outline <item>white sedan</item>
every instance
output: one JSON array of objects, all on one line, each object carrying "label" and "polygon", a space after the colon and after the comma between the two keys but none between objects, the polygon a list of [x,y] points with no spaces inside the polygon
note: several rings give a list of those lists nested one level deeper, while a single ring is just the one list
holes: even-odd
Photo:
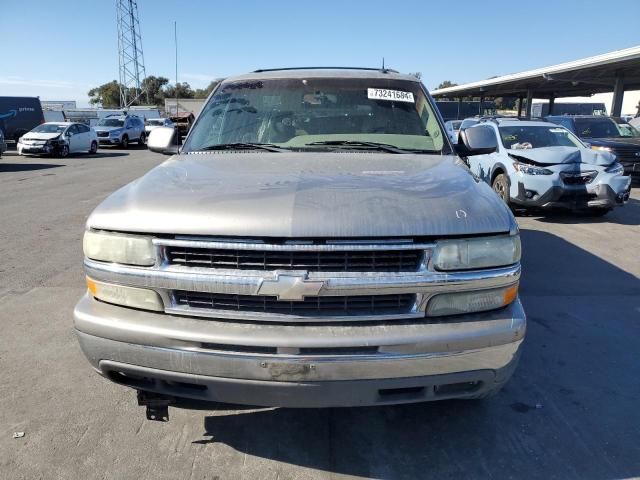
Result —
[{"label": "white sedan", "polygon": [[48,122],[38,126],[23,136],[18,139],[17,148],[19,155],[53,155],[61,157],[65,157],[72,153],[96,153],[98,146],[98,141],[96,132],[91,128],[81,123],[65,122]]}]

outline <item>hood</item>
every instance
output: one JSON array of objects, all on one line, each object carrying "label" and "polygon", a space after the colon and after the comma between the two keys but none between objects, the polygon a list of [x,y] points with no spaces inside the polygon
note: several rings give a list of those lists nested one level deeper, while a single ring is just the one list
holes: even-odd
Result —
[{"label": "hood", "polygon": [[600,146],[614,148],[620,148],[637,147],[640,151],[640,137],[630,137],[628,138],[603,138],[585,139],[585,141],[595,146]]},{"label": "hood", "polygon": [[110,196],[91,215],[87,223],[90,228],[120,231],[192,235],[301,238],[310,237],[354,238],[417,236],[440,236],[508,232],[515,223],[510,212],[489,186],[473,177],[455,156],[370,153],[270,153],[257,152],[212,152],[175,156]]},{"label": "hood", "polygon": [[62,135],[61,133],[46,133],[34,132],[30,132],[26,134],[22,137],[22,138],[26,140],[49,140],[55,138],[56,138]]},{"label": "hood", "polygon": [[523,163],[528,163],[536,165],[553,165],[577,163],[582,163],[603,166],[609,165],[615,161],[615,156],[608,152],[592,150],[587,148],[567,147],[540,147],[542,148],[529,149],[509,150],[509,156]]},{"label": "hood", "polygon": [[93,128],[96,132],[99,131],[107,131],[119,130],[125,128],[122,126],[118,127],[112,126],[94,126]]}]

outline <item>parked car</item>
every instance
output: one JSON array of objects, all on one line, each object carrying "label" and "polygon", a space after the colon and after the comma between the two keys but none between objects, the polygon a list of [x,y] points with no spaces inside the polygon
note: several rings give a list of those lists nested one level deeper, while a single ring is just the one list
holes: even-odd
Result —
[{"label": "parked car", "polygon": [[[175,156],[107,198],[89,217],[84,239],[85,267],[88,291],[74,308],[75,327],[82,350],[95,369],[109,380],[138,390],[138,402],[147,407],[147,419],[167,420],[169,404],[184,398],[255,405],[314,407],[377,405],[457,398],[482,398],[496,393],[511,375],[517,363],[526,328],[525,316],[517,294],[520,271],[520,241],[516,219],[488,185],[476,180],[452,147],[429,93],[416,77],[387,70],[361,69],[288,69],[265,71],[224,79],[212,93],[180,150],[173,145],[175,130],[159,126],[150,133],[148,148]],[[462,132],[459,147],[469,157],[496,149],[496,139],[480,128]]]},{"label": "parked car", "polygon": [[0,158],[5,151],[6,151],[7,147],[5,140],[4,135],[1,129],[0,130]]},{"label": "parked car", "polygon": [[623,168],[609,152],[591,150],[565,128],[542,121],[521,121],[513,119],[495,119],[483,121],[470,129],[480,128],[489,130],[497,140],[498,148],[494,153],[470,157],[468,161],[471,171],[490,185],[509,207],[562,208],[576,210],[587,210],[594,215],[604,215],[617,205],[622,205],[628,200],[630,191],[630,178],[623,175]]},{"label": "parked car", "polygon": [[38,125],[45,122],[42,108],[39,99],[35,97],[16,97],[0,96],[0,130],[2,130],[5,141],[10,141],[17,142],[18,139]]},{"label": "parked car", "polygon": [[620,125],[629,125],[620,120],[616,120],[610,117],[600,116],[548,116],[547,120],[567,128],[595,150],[611,152],[615,154],[619,162],[623,165],[625,174],[629,175],[636,180],[640,179],[640,135],[631,125],[629,129]]},{"label": "parked car", "polygon": [[194,114],[190,112],[183,112],[171,116],[171,119],[179,133],[180,140],[188,134],[195,120]]},{"label": "parked car", "polygon": [[136,142],[140,145],[144,144],[146,140],[145,126],[142,119],[133,115],[119,115],[115,115],[106,117],[101,119],[94,128],[97,134],[100,145],[116,145],[126,149],[131,142]]},{"label": "parked car", "polygon": [[61,157],[65,157],[72,153],[96,153],[98,148],[98,139],[95,131],[83,124],[70,122],[49,122],[38,126],[23,136],[18,141],[17,148],[19,155],[53,155]]},{"label": "parked car", "polygon": [[457,144],[459,131],[463,120],[451,120],[444,123],[445,129],[451,141],[455,144]]},{"label": "parked car", "polygon": [[175,124],[168,118],[155,118],[151,119],[147,119],[145,122],[145,131],[147,138],[150,132],[154,129],[158,127],[165,127],[174,128]]}]

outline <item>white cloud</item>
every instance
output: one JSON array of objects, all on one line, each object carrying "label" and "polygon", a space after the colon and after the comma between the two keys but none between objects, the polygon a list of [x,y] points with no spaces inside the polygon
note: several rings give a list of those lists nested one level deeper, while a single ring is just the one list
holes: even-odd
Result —
[{"label": "white cloud", "polygon": [[58,88],[65,89],[70,89],[74,87],[73,83],[66,81],[42,79],[36,80],[28,80],[21,77],[10,76],[8,77],[0,77],[0,84],[21,86],[28,87]]},{"label": "white cloud", "polygon": [[195,82],[206,85],[215,79],[214,75],[205,74],[189,73],[180,73],[179,76],[178,81],[184,81]]}]

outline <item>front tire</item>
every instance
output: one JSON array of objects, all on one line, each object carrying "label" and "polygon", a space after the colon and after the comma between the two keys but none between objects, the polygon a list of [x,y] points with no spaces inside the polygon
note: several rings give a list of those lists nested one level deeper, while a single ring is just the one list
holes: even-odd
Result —
[{"label": "front tire", "polygon": [[90,149],[88,153],[90,154],[94,154],[97,152],[98,148],[98,146],[96,141],[93,141],[91,144],[91,145]]},{"label": "front tire", "polygon": [[62,158],[66,158],[69,154],[69,149],[68,145],[63,145],[62,149],[60,150],[59,157]]},{"label": "front tire", "polygon": [[138,142],[138,144],[142,146],[146,144],[146,137],[145,133],[141,133]]},{"label": "front tire", "polygon": [[510,193],[510,183],[509,179],[506,175],[501,173],[495,177],[492,183],[492,188],[509,208],[511,208]]}]

